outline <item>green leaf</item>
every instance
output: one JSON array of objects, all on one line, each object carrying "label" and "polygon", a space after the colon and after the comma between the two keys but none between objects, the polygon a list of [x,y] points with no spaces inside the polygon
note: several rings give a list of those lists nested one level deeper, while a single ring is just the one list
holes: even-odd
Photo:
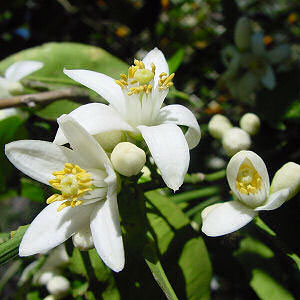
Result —
[{"label": "green leaf", "polygon": [[42,299],[39,294],[39,291],[31,291],[33,292],[29,292],[26,296],[26,300],[40,300]]},{"label": "green leaf", "polygon": [[299,271],[300,271],[300,258],[297,254],[293,253],[291,254],[287,254],[287,256],[289,256],[296,264]]},{"label": "green leaf", "polygon": [[88,282],[84,282],[84,283],[77,280],[76,280],[72,282],[72,296],[75,298],[81,296],[83,296],[86,292],[89,286],[89,284]]},{"label": "green leaf", "polygon": [[288,291],[279,284],[271,275],[260,269],[253,269],[252,272],[252,278],[250,282],[250,285],[259,297],[260,299],[265,300],[283,300],[281,299],[287,300],[291,300],[295,299],[290,293],[289,291]]},{"label": "green leaf", "polygon": [[72,256],[70,258],[68,266],[71,272],[78,274],[82,276],[87,277],[87,272],[84,261],[81,254],[80,250],[74,247],[73,250]]},{"label": "green leaf", "polygon": [[47,43],[40,46],[24,50],[8,57],[0,62],[0,72],[4,72],[12,63],[22,60],[36,60],[44,63],[44,67],[31,75],[27,78],[40,81],[67,84],[77,84],[63,73],[63,68],[72,69],[85,69],[100,72],[117,79],[121,73],[127,72],[128,65],[123,62],[102,49],[97,47],[76,43],[71,43],[65,42],[63,43]]},{"label": "green leaf", "polygon": [[[160,254],[163,255],[162,264],[165,258],[168,262],[168,266],[165,270],[169,280],[179,298],[196,299],[210,299],[210,284],[212,273],[210,261],[203,239],[195,235],[193,229],[189,226],[190,221],[172,200],[156,191],[146,192],[145,196],[149,201],[147,204],[147,217],[154,232],[154,237],[157,243]],[[179,278],[174,274],[182,273],[184,278]],[[184,288],[184,295],[180,289],[179,288]]]},{"label": "green leaf", "polygon": [[103,282],[107,281],[112,277],[112,273],[110,269],[104,265],[97,252],[95,249],[93,249],[88,251],[89,256],[92,267],[94,271],[94,273],[97,279],[101,282]]},{"label": "green leaf", "polygon": [[57,118],[63,114],[67,114],[69,113],[80,106],[81,105],[77,103],[69,100],[60,100],[51,103],[43,108],[35,112],[35,114],[41,118],[52,121],[56,121]]},{"label": "green leaf", "polygon": [[172,57],[168,59],[169,70],[170,74],[175,72],[181,64],[184,57],[185,52],[184,48],[180,48]]},{"label": "green leaf", "polygon": [[285,119],[290,119],[299,120],[300,116],[300,100],[295,100],[297,101],[293,101],[289,107],[288,107],[286,112],[284,116]]},{"label": "green leaf", "polygon": [[43,187],[42,189],[42,185],[35,181],[25,178],[21,178],[20,183],[21,181],[21,196],[33,201],[42,203],[45,201]]},{"label": "green leaf", "polygon": [[19,246],[25,232],[29,225],[24,225],[26,226],[20,226],[15,232],[11,233],[12,237],[12,238],[5,242],[0,245],[0,265],[5,263],[12,258],[16,256],[17,256]]},{"label": "green leaf", "polygon": [[254,220],[254,222],[256,225],[257,226],[261,229],[268,234],[272,236],[276,236],[276,233],[264,222],[263,221],[260,217],[256,217]]},{"label": "green leaf", "polygon": [[121,298],[120,294],[117,288],[112,288],[108,287],[102,294],[102,296],[103,300],[120,300]]}]

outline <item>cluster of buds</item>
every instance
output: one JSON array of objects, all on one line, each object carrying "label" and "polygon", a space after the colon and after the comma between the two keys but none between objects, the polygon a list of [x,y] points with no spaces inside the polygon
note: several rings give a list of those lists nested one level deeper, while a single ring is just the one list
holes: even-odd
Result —
[{"label": "cluster of buds", "polygon": [[215,138],[221,140],[224,149],[227,155],[231,157],[239,151],[244,150],[248,150],[251,146],[251,136],[252,136],[258,133],[260,126],[260,120],[258,116],[252,113],[245,113],[240,120],[240,127],[233,127],[233,126],[228,118],[222,115],[218,114],[212,117],[208,124],[208,129],[210,134]]}]

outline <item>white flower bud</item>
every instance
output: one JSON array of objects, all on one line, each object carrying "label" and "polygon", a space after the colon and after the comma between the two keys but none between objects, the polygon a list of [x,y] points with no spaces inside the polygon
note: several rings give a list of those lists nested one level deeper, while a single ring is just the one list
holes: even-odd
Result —
[{"label": "white flower bud", "polygon": [[222,144],[225,151],[228,156],[232,156],[238,152],[242,150],[246,150],[250,148],[251,144],[251,139],[248,133],[245,131],[237,127],[234,127],[225,132],[222,139]]},{"label": "white flower bud", "polygon": [[116,130],[115,131],[103,132],[93,136],[95,137],[95,138],[105,151],[110,152],[112,151],[117,144],[125,140],[125,135],[122,131]]},{"label": "white flower bud", "polygon": [[285,164],[276,172],[276,173],[272,181],[271,188],[271,193],[274,193],[282,189],[289,188],[289,194],[287,200],[291,199],[293,197],[299,192],[300,188],[300,165],[293,162],[289,162]]},{"label": "white flower bud", "polygon": [[253,135],[257,134],[260,128],[260,121],[259,117],[255,114],[251,113],[246,113],[240,120],[240,127],[245,131],[251,135]]},{"label": "white flower bud", "polygon": [[215,114],[211,119],[208,124],[208,130],[209,132],[214,138],[221,139],[225,132],[232,128],[232,125],[229,119],[226,117],[222,115],[218,114]]},{"label": "white flower bud", "polygon": [[116,171],[125,176],[130,176],[137,175],[142,169],[146,161],[146,156],[144,151],[133,144],[128,142],[124,142],[118,144],[114,149],[111,155],[111,161]]},{"label": "white flower bud", "polygon": [[62,276],[54,276],[47,284],[47,289],[49,293],[53,295],[58,297],[62,297],[68,294],[70,287],[70,283],[68,279]]},{"label": "white flower bud", "polygon": [[89,227],[87,227],[79,231],[72,236],[73,245],[81,251],[86,251],[94,248],[93,238],[92,237],[91,232]]},{"label": "white flower bud", "polygon": [[49,295],[47,296],[42,300],[57,300],[57,298],[53,295]]},{"label": "white flower bud", "polygon": [[8,92],[12,95],[19,95],[23,93],[24,92],[24,88],[22,84],[19,82],[11,82],[8,87]]},{"label": "white flower bud", "polygon": [[37,285],[45,285],[55,276],[59,274],[59,272],[57,268],[43,268],[43,267],[34,275],[33,279],[33,283]]},{"label": "white flower bud", "polygon": [[251,29],[251,25],[250,20],[246,17],[241,17],[237,22],[235,27],[234,36],[234,40],[235,44],[239,50],[243,51],[247,50],[250,46],[251,40],[251,33],[252,33]]}]

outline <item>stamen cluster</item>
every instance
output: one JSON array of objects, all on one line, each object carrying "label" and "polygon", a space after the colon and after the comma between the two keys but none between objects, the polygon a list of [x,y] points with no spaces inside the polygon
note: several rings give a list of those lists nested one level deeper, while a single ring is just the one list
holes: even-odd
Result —
[{"label": "stamen cluster", "polygon": [[50,185],[58,190],[62,191],[62,194],[55,194],[49,197],[46,202],[48,204],[52,203],[56,201],[64,201],[58,208],[57,210],[60,211],[66,207],[70,206],[73,207],[81,205],[83,202],[82,200],[78,200],[78,198],[82,197],[85,193],[92,190],[91,175],[85,170],[81,168],[77,165],[70,163],[65,163],[65,168],[60,171],[56,171],[51,174],[57,178],[49,180]]}]

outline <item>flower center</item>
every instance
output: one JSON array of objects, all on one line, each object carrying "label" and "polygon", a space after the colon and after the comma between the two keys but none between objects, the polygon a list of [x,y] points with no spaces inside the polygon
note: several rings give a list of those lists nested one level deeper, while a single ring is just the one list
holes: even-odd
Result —
[{"label": "flower center", "polygon": [[82,197],[85,193],[92,190],[91,175],[77,165],[66,163],[64,169],[60,171],[56,171],[52,173],[55,177],[55,179],[48,180],[51,186],[58,190],[60,190],[62,194],[55,194],[49,197],[46,202],[48,204],[52,203],[56,201],[65,201],[58,207],[57,211],[60,211],[64,208],[69,206],[73,207],[81,205],[83,202],[82,200],[78,200],[78,198]]},{"label": "flower center", "polygon": [[[151,66],[151,70],[146,69],[144,63],[138,60],[134,60],[134,64],[128,70],[128,76],[125,74],[120,74],[120,79],[115,81],[122,89],[126,89],[129,96],[136,94],[144,94],[142,93],[150,94],[153,89],[151,82],[155,75],[156,66],[152,63]],[[173,72],[169,77],[166,73],[162,73],[159,75],[160,79],[158,83],[158,91],[165,90],[169,88],[174,85],[173,84],[172,80],[175,74]]]},{"label": "flower center", "polygon": [[262,183],[262,179],[252,164],[250,160],[246,159],[242,164],[238,172],[236,182],[236,186],[240,193],[249,195],[250,194],[256,194],[260,190]]}]

